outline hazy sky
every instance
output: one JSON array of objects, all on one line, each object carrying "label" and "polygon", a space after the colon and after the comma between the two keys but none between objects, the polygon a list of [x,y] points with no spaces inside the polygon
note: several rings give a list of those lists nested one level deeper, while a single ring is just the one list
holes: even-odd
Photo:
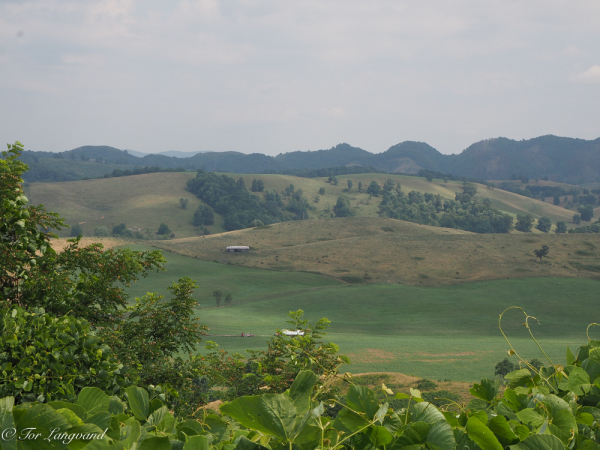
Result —
[{"label": "hazy sky", "polygon": [[443,153],[458,153],[475,141],[500,136],[521,139],[547,134],[593,139],[600,137],[600,1],[596,0],[410,0],[226,0],[159,0],[0,0],[0,139],[5,143],[19,140],[32,150],[61,151],[84,145],[106,145],[145,152],[226,150],[272,154],[328,148],[343,142],[377,153],[405,140],[425,141]]}]

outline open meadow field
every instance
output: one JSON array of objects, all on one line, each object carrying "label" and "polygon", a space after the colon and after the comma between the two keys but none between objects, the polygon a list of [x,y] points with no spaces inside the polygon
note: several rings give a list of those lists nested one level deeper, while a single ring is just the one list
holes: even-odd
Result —
[{"label": "open meadow field", "polygon": [[[597,261],[600,254],[600,237],[596,234],[477,234],[451,229],[421,225],[390,219],[357,217],[290,222],[210,236],[164,241],[155,241],[153,245],[187,256],[227,264],[284,271],[309,271],[328,275],[352,283],[399,283],[427,286],[438,286],[476,281],[525,277],[577,277],[600,279],[600,266]],[[546,244],[551,248],[548,256],[540,264],[532,251]],[[246,245],[252,247],[249,253],[224,253],[227,245]]]},{"label": "open meadow field", "polygon": [[[166,292],[166,286],[181,276],[187,275],[197,280],[200,286],[195,295],[200,304],[197,314],[201,322],[209,326],[209,335],[204,339],[215,341],[225,350],[243,352],[246,348],[261,349],[276,330],[286,328],[287,312],[301,308],[312,323],[325,316],[332,322],[326,339],[339,344],[342,353],[349,355],[353,364],[343,369],[356,373],[369,372],[396,372],[439,380],[470,381],[493,374],[493,366],[505,357],[508,347],[498,330],[498,316],[505,308],[516,305],[540,319],[541,325],[532,324],[532,329],[549,355],[563,363],[566,346],[576,347],[585,343],[585,329],[589,323],[599,319],[592,315],[597,303],[598,281],[572,278],[528,278],[490,281],[440,287],[426,287],[395,284],[377,284],[355,285],[341,284],[329,278],[312,274],[252,269],[207,262],[167,253],[167,271],[140,281],[128,291],[136,297],[148,291]],[[515,347],[528,359],[542,357],[522,326],[524,317],[514,310],[507,315],[504,329],[514,340]],[[217,307],[211,293],[218,288],[233,295],[233,305]],[[241,333],[258,335],[242,339]]]},{"label": "open meadow field", "polygon": [[[157,173],[113,178],[54,183],[32,183],[27,186],[26,193],[34,204],[43,203],[49,210],[58,212],[69,225],[80,224],[85,236],[92,236],[96,227],[106,226],[110,232],[114,226],[124,222],[130,229],[139,231],[152,239],[160,223],[165,222],[178,238],[198,236],[200,231],[191,224],[194,212],[202,202],[185,189],[187,180],[194,177],[194,173]],[[226,174],[236,179],[243,177],[247,186],[251,186],[253,179],[263,179],[266,188],[282,191],[292,183],[296,189],[301,189],[315,209],[309,213],[309,218],[331,218],[333,208],[339,196],[343,194],[349,197],[353,212],[358,217],[376,217],[381,197],[373,197],[365,192],[369,182],[374,181],[383,184],[388,178],[400,183],[405,194],[413,190],[425,193],[439,194],[454,200],[456,192],[462,192],[462,182],[435,180],[429,182],[423,178],[388,174],[364,174],[340,176],[338,186],[328,183],[326,178],[305,178],[272,174],[252,175]],[[572,211],[539,200],[535,200],[497,189],[488,189],[482,185],[478,185],[478,196],[491,198],[494,207],[510,214],[527,213],[536,218],[547,216],[555,223],[559,220],[566,221],[571,228]],[[223,232],[223,218],[215,213],[215,224],[207,227],[212,234]],[[187,209],[181,209],[179,202],[181,198],[189,199]],[[66,229],[58,233],[62,236],[68,236],[70,231]],[[347,179],[354,181],[352,189],[347,188]],[[358,192],[358,182],[363,183],[363,192]],[[317,194],[321,188],[325,188],[325,195]],[[600,207],[594,216],[600,215]],[[533,228],[533,234],[541,233]]]}]

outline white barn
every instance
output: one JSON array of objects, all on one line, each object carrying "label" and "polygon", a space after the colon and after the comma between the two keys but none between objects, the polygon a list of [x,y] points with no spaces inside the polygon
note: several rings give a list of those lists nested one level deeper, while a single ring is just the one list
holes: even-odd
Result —
[{"label": "white barn", "polygon": [[228,246],[226,251],[229,252],[248,252],[250,248],[248,247],[250,246]]}]

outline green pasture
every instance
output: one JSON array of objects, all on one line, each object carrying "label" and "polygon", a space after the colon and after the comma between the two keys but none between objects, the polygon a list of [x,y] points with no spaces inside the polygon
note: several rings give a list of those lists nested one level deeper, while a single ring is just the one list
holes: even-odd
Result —
[{"label": "green pasture", "polygon": [[[228,294],[232,294],[233,304],[238,305],[247,301],[270,296],[306,290],[316,290],[324,287],[345,286],[342,282],[326,276],[301,272],[282,272],[245,268],[208,262],[163,251],[167,261],[165,272],[154,272],[130,287],[127,291],[131,298],[131,304],[135,297],[140,297],[149,292],[158,293],[162,295],[169,295],[167,287],[181,277],[187,276],[197,281],[198,287],[194,295],[202,307],[209,307],[216,306],[212,292],[220,289],[223,293],[223,298]],[[128,247],[136,251],[154,250],[150,247],[139,245],[132,245]]]},{"label": "green pasture", "polygon": [[[270,271],[217,264],[167,253],[167,272],[151,275],[130,289],[130,294],[138,296],[148,291],[166,292],[165,287],[180,276],[187,275],[197,280],[200,287],[195,294],[201,305],[197,315],[210,329],[207,340],[215,341],[225,350],[242,352],[246,349],[265,348],[266,342],[276,330],[286,328],[287,312],[301,308],[312,323],[325,316],[332,322],[326,339],[339,344],[342,353],[349,355],[354,364],[343,368],[354,373],[388,371],[442,380],[469,381],[492,375],[494,365],[506,356],[509,348],[498,328],[498,316],[505,308],[517,305],[540,320],[541,326],[531,320],[531,328],[550,357],[563,364],[566,346],[570,345],[574,349],[586,341],[585,329],[589,323],[600,320],[595,316],[598,287],[598,281],[569,278],[531,278],[482,282],[443,287],[416,287],[397,284],[343,285],[327,277],[307,273]],[[518,310],[507,314],[504,328],[518,350],[527,359],[543,357],[523,327],[524,317]],[[229,307],[216,307],[211,293],[217,289],[233,295],[233,304]],[[241,333],[253,334],[257,337],[242,338]]]}]

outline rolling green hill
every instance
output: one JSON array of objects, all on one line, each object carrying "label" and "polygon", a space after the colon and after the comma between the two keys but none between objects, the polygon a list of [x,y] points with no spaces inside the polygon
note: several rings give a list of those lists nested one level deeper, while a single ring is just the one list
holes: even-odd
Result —
[{"label": "rolling green hill", "polygon": [[[201,201],[185,189],[187,180],[193,177],[195,173],[155,173],[133,176],[58,183],[33,183],[27,186],[27,193],[33,203],[44,203],[49,210],[59,212],[70,225],[80,223],[85,235],[91,235],[96,227],[106,225],[109,229],[122,222],[134,229],[149,230],[147,236],[152,236],[161,222],[165,222],[175,234],[176,238],[196,236],[200,233],[192,224],[193,213]],[[340,177],[338,186],[328,183],[326,178],[303,178],[286,175],[266,174],[254,175],[228,174],[234,178],[243,177],[247,186],[251,186],[253,179],[264,180],[265,188],[281,191],[291,184],[302,190],[316,210],[309,212],[309,218],[321,219],[330,218],[338,196],[343,194],[349,197],[353,211],[357,217],[376,217],[381,197],[372,197],[364,191],[369,183],[374,180],[382,184],[389,178],[401,184],[403,191],[407,193],[412,190],[437,194],[453,199],[456,192],[462,192],[462,183],[454,181],[446,183],[439,179],[429,182],[422,178],[402,175],[374,174],[357,174]],[[546,202],[531,199],[496,189],[488,189],[482,185],[478,185],[478,196],[492,199],[494,207],[511,214],[528,213],[534,217],[549,216],[554,223],[559,220],[570,222],[573,212]],[[207,227],[212,234],[224,231],[222,218],[217,215],[215,224]],[[180,209],[179,198],[187,198],[189,202],[187,209]],[[353,180],[352,190],[347,188],[347,179]],[[363,183],[363,192],[358,192],[358,182]],[[325,188],[325,195],[317,195],[320,188]],[[69,236],[69,230],[63,230],[61,236]],[[596,217],[600,212],[598,207]]]}]

